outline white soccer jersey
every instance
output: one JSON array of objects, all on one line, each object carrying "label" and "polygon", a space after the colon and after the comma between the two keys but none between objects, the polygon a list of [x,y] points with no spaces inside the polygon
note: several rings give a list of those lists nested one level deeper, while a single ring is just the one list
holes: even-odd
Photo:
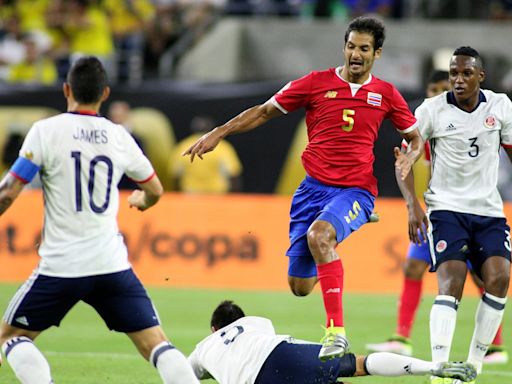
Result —
[{"label": "white soccer jersey", "polygon": [[28,133],[19,155],[28,158],[40,168],[45,204],[45,212],[42,243],[39,248],[40,261],[39,272],[45,275],[60,277],[76,277],[117,272],[130,268],[127,255],[127,250],[122,237],[119,233],[116,219],[119,205],[119,192],[117,186],[124,172],[133,179],[140,182],[147,180],[154,174],[152,166],[125,128],[99,116],[73,113],[65,113],[36,122]]},{"label": "white soccer jersey", "polygon": [[429,211],[444,210],[494,217],[504,217],[503,204],[497,188],[497,184],[500,146],[508,147],[512,146],[512,101],[504,94],[498,94],[488,90],[481,90],[479,106],[473,112],[465,112],[455,105],[453,94],[446,92],[438,96],[425,100],[417,109],[415,113],[419,123],[419,128],[424,140],[429,140],[431,148],[431,178],[429,187],[425,194],[425,201]]},{"label": "white soccer jersey", "polygon": [[200,342],[189,357],[189,361],[197,377],[202,378],[212,376],[221,384],[253,384],[262,366],[274,348],[284,340],[288,340],[290,336],[276,335],[272,322],[268,319],[259,317],[248,316],[240,319],[217,331]]}]

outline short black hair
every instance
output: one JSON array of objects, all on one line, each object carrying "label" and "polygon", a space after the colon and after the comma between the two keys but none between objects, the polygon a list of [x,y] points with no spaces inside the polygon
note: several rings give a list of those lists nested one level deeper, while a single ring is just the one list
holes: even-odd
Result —
[{"label": "short black hair", "polygon": [[243,310],[236,304],[233,301],[227,300],[221,302],[213,312],[210,325],[216,330],[220,329],[245,316]]},{"label": "short black hair", "polygon": [[450,74],[446,71],[440,70],[433,70],[430,74],[428,78],[428,84],[436,83],[444,80],[448,81],[449,75]]},{"label": "short black hair", "polygon": [[385,27],[383,23],[379,20],[372,17],[368,17],[362,16],[356,18],[350,22],[345,33],[345,44],[347,43],[350,32],[355,31],[361,33],[367,33],[373,36],[374,40],[374,51],[382,47],[385,39]]},{"label": "short black hair", "polygon": [[458,48],[453,52],[453,56],[467,56],[475,58],[477,65],[481,68],[483,68],[483,61],[480,55],[477,50],[469,46],[462,46]]},{"label": "short black hair", "polygon": [[105,69],[99,59],[93,56],[87,56],[79,59],[73,64],[67,75],[67,79],[66,80],[72,90],[75,100],[82,104],[93,104],[99,101],[107,84],[107,75]]}]

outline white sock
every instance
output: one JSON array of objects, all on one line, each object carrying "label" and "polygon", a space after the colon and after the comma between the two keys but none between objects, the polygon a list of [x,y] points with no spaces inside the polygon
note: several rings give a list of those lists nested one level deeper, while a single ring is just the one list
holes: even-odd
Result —
[{"label": "white sock", "polygon": [[169,342],[165,341],[154,347],[150,355],[149,361],[155,366],[165,384],[200,384],[185,356],[173,346]]},{"label": "white sock", "polygon": [[438,295],[435,300],[430,313],[430,334],[432,357],[432,361],[436,363],[441,362],[447,362],[449,358],[453,338],[455,330],[457,314],[458,302],[456,298],[452,296],[442,295]]},{"label": "white sock", "polygon": [[15,337],[5,342],[2,347],[2,351],[6,356],[6,358],[15,374],[22,384],[49,384],[53,383],[51,376],[50,367],[47,361],[43,355],[33,343],[31,339],[27,337],[22,336],[20,337]]},{"label": "white sock", "polygon": [[503,317],[505,305],[507,298],[500,298],[488,293],[484,293],[477,309],[475,317],[475,327],[468,354],[468,362],[472,363],[477,369],[478,373],[481,373],[483,360],[489,346],[492,342],[498,329]]},{"label": "white sock", "polygon": [[414,358],[386,352],[379,352],[377,353],[372,353],[367,356],[365,360],[365,369],[370,375],[389,376],[420,375],[430,374],[436,366],[436,363],[426,361]]}]

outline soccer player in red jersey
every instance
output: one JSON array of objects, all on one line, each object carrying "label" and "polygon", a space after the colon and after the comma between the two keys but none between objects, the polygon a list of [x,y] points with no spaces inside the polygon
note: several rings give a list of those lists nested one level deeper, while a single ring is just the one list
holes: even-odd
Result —
[{"label": "soccer player in red jersey", "polygon": [[380,57],[385,36],[384,25],[372,17],[359,17],[350,23],[345,33],[344,57],[346,65],[321,71],[314,71],[299,79],[290,82],[265,103],[249,108],[223,125],[216,128],[203,136],[183,154],[191,156],[191,161],[214,149],[221,139],[228,135],[252,130],[271,119],[302,107],[305,108],[309,142],[301,157],[307,176],[294,194],[291,210],[289,261],[288,279],[291,290],[297,296],[308,295],[319,280],[327,318],[327,327],[319,357],[323,360],[345,354],[350,349],[344,330],[342,301],[343,285],[343,266],[334,248],[351,233],[369,221],[377,191],[376,179],[373,174],[374,146],[382,121],[389,117],[411,149],[405,154],[395,148],[395,164],[404,179],[412,165],[421,154],[423,147],[423,142],[416,128],[417,123],[403,98],[393,85],[377,78],[371,74],[374,60]]}]

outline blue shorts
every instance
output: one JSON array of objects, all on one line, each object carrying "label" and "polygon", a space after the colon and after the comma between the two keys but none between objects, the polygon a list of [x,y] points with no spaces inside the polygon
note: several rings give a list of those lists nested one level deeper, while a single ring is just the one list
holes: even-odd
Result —
[{"label": "blue shorts", "polygon": [[53,326],[58,326],[63,318],[76,303],[83,301],[93,307],[104,320],[109,329],[121,332],[133,332],[159,325],[159,319],[150,299],[141,283],[133,271],[129,270],[108,274],[75,278],[63,278],[40,275],[35,272],[17,291],[7,308],[4,319],[8,324],[16,327],[33,331],[41,331]]},{"label": "blue shorts", "polygon": [[417,244],[413,242],[410,243],[407,254],[407,259],[413,259],[422,261],[430,265],[431,263],[430,249],[428,241],[423,243],[424,238],[420,231],[419,235],[421,240],[422,240],[421,244]]},{"label": "blue shorts", "polygon": [[289,276],[302,277],[311,277],[316,276],[317,272],[315,263],[307,243],[307,232],[312,223],[317,220],[328,221],[335,229],[338,244],[363,225],[368,222],[374,206],[375,197],[369,192],[363,189],[354,187],[348,188],[343,188],[325,185],[307,175],[305,180],[300,184],[293,197],[290,213],[290,228],[289,232],[290,246],[286,253],[289,258]]},{"label": "blue shorts", "polygon": [[302,384],[327,384],[336,383],[337,377],[351,377],[355,374],[356,368],[356,360],[354,355],[350,353],[340,358],[336,358],[323,362],[318,359],[318,354],[321,348],[320,344],[299,344],[284,341],[276,347],[268,357],[260,370],[254,384],[274,384],[279,383]]},{"label": "blue shorts", "polygon": [[500,218],[460,213],[451,211],[442,210],[430,212],[429,217],[431,228],[429,239],[431,246],[432,266],[431,271],[435,271],[440,264],[448,260],[470,261],[477,276],[481,278],[481,267],[487,258],[494,256],[501,256],[511,261],[510,230],[505,218]]}]

